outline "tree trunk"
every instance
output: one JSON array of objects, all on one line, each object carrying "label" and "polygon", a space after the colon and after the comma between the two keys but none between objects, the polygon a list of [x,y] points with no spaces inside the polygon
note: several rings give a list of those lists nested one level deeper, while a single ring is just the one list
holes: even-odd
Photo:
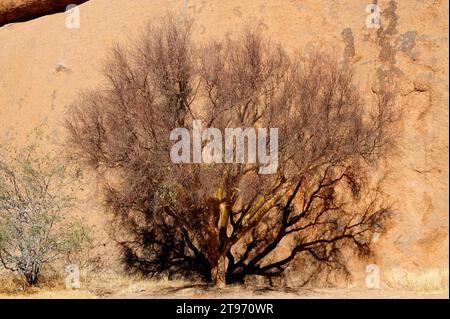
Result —
[{"label": "tree trunk", "polygon": [[220,256],[216,263],[212,268],[212,279],[215,286],[215,287],[222,288],[226,286],[226,257],[224,256]]}]

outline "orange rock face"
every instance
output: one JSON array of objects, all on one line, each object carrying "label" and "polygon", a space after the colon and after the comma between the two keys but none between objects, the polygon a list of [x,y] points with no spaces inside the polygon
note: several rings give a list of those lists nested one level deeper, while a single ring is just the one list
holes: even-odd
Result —
[{"label": "orange rock face", "polygon": [[[0,28],[0,140],[23,140],[38,127],[44,131],[43,138],[56,143],[64,140],[64,130],[61,125],[67,108],[81,90],[101,85],[102,78],[99,70],[111,47],[116,43],[125,43],[137,35],[148,22],[157,21],[169,10],[178,15],[190,15],[196,20],[194,35],[199,44],[205,39],[225,37],[249,25],[259,25],[267,35],[280,42],[291,52],[302,51],[306,53],[315,47],[334,51],[355,68],[357,84],[368,103],[376,101],[376,81],[387,77],[396,83],[396,103],[404,112],[398,135],[398,149],[390,161],[380,168],[379,176],[386,176],[383,186],[386,202],[391,204],[394,211],[391,228],[377,242],[377,263],[383,271],[399,266],[417,268],[448,267],[449,218],[448,165],[448,115],[449,108],[448,21],[449,3],[445,0],[396,0],[378,0],[381,28],[368,28],[366,22],[369,14],[366,10],[369,0],[322,1],[312,0],[228,0],[216,1],[194,0],[185,1],[165,0],[92,0],[80,5],[81,28],[69,29],[65,27],[66,12],[23,23],[12,24]],[[26,1],[0,0],[0,25],[11,22],[27,20],[40,15],[63,10],[66,4],[84,1]],[[100,235],[104,218],[96,195],[93,191],[91,198],[86,200],[83,209]],[[364,273],[364,268],[356,268],[357,272]],[[55,2],[65,4],[51,6]]]}]

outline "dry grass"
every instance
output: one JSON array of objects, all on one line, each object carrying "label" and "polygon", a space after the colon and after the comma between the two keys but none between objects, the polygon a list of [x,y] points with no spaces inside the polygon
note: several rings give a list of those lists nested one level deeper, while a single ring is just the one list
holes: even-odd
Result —
[{"label": "dry grass", "polygon": [[1,272],[0,275],[0,294],[13,294],[21,291],[25,291],[24,282],[17,277],[5,272]]},{"label": "dry grass", "polygon": [[73,299],[94,298],[207,298],[448,298],[448,269],[432,269],[420,272],[410,272],[397,268],[385,274],[383,289],[367,289],[351,285],[339,288],[328,288],[270,287],[263,285],[250,284],[243,286],[230,286],[220,289],[205,284],[181,280],[151,279],[139,276],[133,276],[111,271],[106,272],[81,274],[81,290],[64,290],[64,277],[47,276],[42,281],[40,287],[23,289],[21,281],[17,278],[11,275],[0,274],[0,298],[29,298],[62,299],[69,298]]},{"label": "dry grass", "polygon": [[[24,280],[20,277],[8,272],[2,272],[0,275],[0,298],[84,298],[88,297],[87,291],[72,291],[64,289],[64,280],[61,275],[54,273],[47,273],[41,277],[39,286],[33,287],[28,286]],[[93,294],[92,297],[96,297]]]},{"label": "dry grass", "polygon": [[81,271],[80,276],[81,290],[65,290],[64,274],[59,274],[53,271],[44,273],[41,277],[40,282],[38,286],[28,286],[21,277],[9,272],[1,272],[0,273],[0,298],[11,297],[27,298],[37,296],[41,298],[71,298],[96,297],[108,297],[114,295],[130,295],[146,291],[157,291],[164,288],[172,288],[181,287],[190,283],[181,280],[151,279],[140,276],[135,276],[118,273],[113,271],[95,272],[88,273],[85,271]]},{"label": "dry grass", "polygon": [[129,296],[145,292],[154,291],[158,291],[162,289],[175,289],[192,283],[186,281],[180,280],[152,279],[137,275],[127,275],[122,273],[111,271],[98,273],[80,277],[82,287],[86,287],[92,293],[100,297],[109,297],[121,295],[124,296]]},{"label": "dry grass", "polygon": [[98,297],[86,290],[51,290],[43,288],[36,288],[31,292],[12,294],[4,294],[0,293],[0,299],[93,299]]},{"label": "dry grass", "polygon": [[416,291],[444,291],[449,289],[449,269],[431,269],[419,271],[408,271],[402,268],[395,268],[385,274],[385,284],[390,288],[404,289]]},{"label": "dry grass", "polygon": [[7,294],[23,293],[28,294],[33,294],[36,290],[43,289],[58,289],[63,288],[63,280],[60,275],[54,274],[48,274],[41,276],[40,280],[39,287],[29,286],[24,279],[11,273],[2,273],[0,276],[0,293]]}]

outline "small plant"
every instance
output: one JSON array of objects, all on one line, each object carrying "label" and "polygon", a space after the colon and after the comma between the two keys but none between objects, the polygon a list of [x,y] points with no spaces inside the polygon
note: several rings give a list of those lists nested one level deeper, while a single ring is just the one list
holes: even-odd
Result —
[{"label": "small plant", "polygon": [[74,253],[83,249],[90,240],[88,229],[82,221],[64,216],[63,212],[74,204],[73,198],[63,193],[64,186],[67,181],[66,174],[66,167],[48,156],[38,157],[33,147],[27,149],[15,152],[7,158],[0,156],[0,262],[5,268],[23,276],[28,285],[37,285],[43,266],[65,255]]}]

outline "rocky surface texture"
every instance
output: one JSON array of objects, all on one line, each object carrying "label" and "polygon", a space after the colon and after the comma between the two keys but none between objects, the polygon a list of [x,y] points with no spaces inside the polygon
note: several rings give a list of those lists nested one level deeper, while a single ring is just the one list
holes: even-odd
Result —
[{"label": "rocky surface texture", "polygon": [[65,11],[66,7],[71,4],[80,4],[89,0],[0,0],[0,27],[6,24],[26,21],[46,15]]},{"label": "rocky surface texture", "polygon": [[[355,67],[358,84],[369,103],[376,101],[378,89],[376,82],[391,87],[398,107],[403,109],[404,113],[398,134],[399,147],[389,163],[379,171],[387,176],[383,187],[387,201],[394,207],[393,224],[388,233],[377,241],[377,263],[385,270],[398,267],[422,269],[436,267],[448,267],[448,227],[449,223],[448,164],[448,44],[448,0],[377,0],[381,16],[381,27],[377,29],[366,26],[368,0],[323,1],[311,0],[226,0],[220,1],[182,0],[91,0],[80,6],[81,29],[66,29],[65,24],[66,12],[23,23],[7,25],[0,29],[0,139],[23,140],[38,127],[44,128],[42,138],[56,144],[64,139],[64,130],[61,126],[66,108],[81,90],[99,85],[101,78],[101,64],[113,44],[127,42],[135,36],[148,21],[156,21],[170,10],[179,15],[190,15],[196,19],[195,35],[199,41],[212,37],[223,37],[233,33],[248,24],[259,25],[267,35],[277,39],[293,52],[300,50],[306,53],[315,48],[334,51]],[[94,212],[98,209],[93,198],[85,207],[85,211]],[[4,3],[17,1],[0,1],[0,24],[5,15]],[[19,1],[47,3],[52,1],[24,1]]]}]

